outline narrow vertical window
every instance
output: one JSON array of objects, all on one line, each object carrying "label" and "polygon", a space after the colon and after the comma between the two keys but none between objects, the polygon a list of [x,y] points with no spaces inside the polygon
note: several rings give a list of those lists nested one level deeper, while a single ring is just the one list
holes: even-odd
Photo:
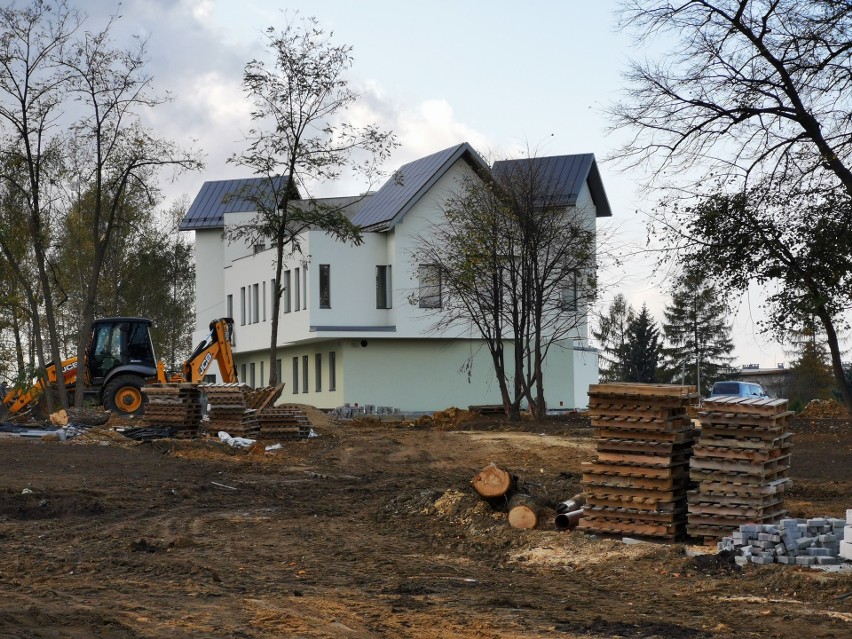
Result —
[{"label": "narrow vertical window", "polygon": [[258,323],[260,314],[259,310],[260,306],[259,293],[259,284],[255,283],[252,287],[253,300],[253,323]]},{"label": "narrow vertical window", "polygon": [[440,268],[436,265],[419,265],[418,269],[419,283],[419,308],[441,308],[441,277]]},{"label": "narrow vertical window", "polygon": [[300,311],[301,295],[301,288],[300,269],[296,268],[294,271],[294,279],[293,283],[294,297],[294,311]]},{"label": "narrow vertical window", "polygon": [[282,381],[282,360],[280,359],[276,359],[276,378],[279,385]]},{"label": "narrow vertical window", "polygon": [[319,264],[319,307],[325,309],[330,309],[331,307],[330,294],[330,265],[326,264]]},{"label": "narrow vertical window", "polygon": [[241,325],[246,325],[246,291],[245,287],[241,287],[240,292],[240,300],[241,308],[240,321]]},{"label": "narrow vertical window", "polygon": [[308,372],[309,358],[307,354],[302,357],[302,393],[309,393],[309,385]]},{"label": "narrow vertical window", "polygon": [[292,357],[292,371],[293,381],[292,386],[293,390],[293,394],[299,394],[299,361],[298,357]]},{"label": "narrow vertical window", "polygon": [[226,300],[226,317],[233,318],[233,295],[228,293]]},{"label": "narrow vertical window", "polygon": [[254,362],[249,363],[249,385],[254,388],[257,388],[256,381],[256,366]]},{"label": "narrow vertical window", "polygon": [[376,308],[381,309],[388,309],[392,307],[391,265],[378,265],[376,268]]},{"label": "narrow vertical window", "polygon": [[308,287],[307,284],[307,266],[304,266],[302,270],[302,279],[303,277],[302,286],[302,310],[306,310],[307,306]]},{"label": "narrow vertical window", "polygon": [[315,356],[315,392],[321,392],[322,388],[322,354],[318,352]]},{"label": "narrow vertical window", "polygon": [[267,296],[266,281],[264,280],[262,284],[262,321],[266,322],[267,318]]},{"label": "narrow vertical window", "polygon": [[241,379],[242,379],[244,383],[247,379],[247,365],[242,363],[241,368]]},{"label": "narrow vertical window", "polygon": [[291,312],[291,296],[290,288],[291,274],[290,270],[286,270],[283,274],[282,283],[282,294],[283,312],[287,313]]},{"label": "narrow vertical window", "polygon": [[329,391],[336,391],[336,352],[329,352]]},{"label": "narrow vertical window", "polygon": [[571,271],[565,278],[562,284],[560,292],[561,296],[560,302],[562,311],[574,312],[578,310],[578,301],[579,297],[578,286],[578,275],[577,271]]},{"label": "narrow vertical window", "polygon": [[265,375],[264,366],[264,360],[260,360],[260,385],[261,387],[265,385],[264,382]]}]

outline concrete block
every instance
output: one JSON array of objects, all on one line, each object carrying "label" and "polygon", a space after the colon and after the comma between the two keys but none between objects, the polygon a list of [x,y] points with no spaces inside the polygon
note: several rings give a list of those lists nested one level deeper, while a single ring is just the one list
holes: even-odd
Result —
[{"label": "concrete block", "polygon": [[759,524],[744,524],[740,526],[740,532],[744,533],[747,535],[756,536],[760,532],[761,532]]},{"label": "concrete block", "polygon": [[796,559],[796,565],[803,565],[808,566],[817,564],[817,558],[812,556],[798,556]]},{"label": "concrete block", "polygon": [[843,528],[845,527],[846,523],[845,519],[831,518],[828,520],[835,534],[840,534]]},{"label": "concrete block", "polygon": [[800,537],[796,542],[796,549],[803,550],[808,548],[813,545],[813,538],[809,537]]},{"label": "concrete block", "polygon": [[819,544],[824,546],[826,544],[838,541],[838,537],[833,534],[823,534],[816,537]]},{"label": "concrete block", "polygon": [[852,561],[852,542],[847,541],[843,541],[840,545],[839,550],[839,556],[847,560]]},{"label": "concrete block", "polygon": [[757,544],[758,547],[765,550],[772,549],[776,546],[776,543],[772,541],[758,541]]},{"label": "concrete block", "polygon": [[807,548],[807,555],[814,556],[832,556],[831,549],[818,547],[813,547]]},{"label": "concrete block", "polygon": [[788,565],[796,565],[796,557],[788,555],[784,555],[782,556],[778,556],[776,559],[778,563]]},{"label": "concrete block", "polygon": [[774,524],[764,524],[762,528],[763,528],[762,532],[768,534],[779,534],[780,531],[778,526]]},{"label": "concrete block", "polygon": [[819,565],[835,565],[839,563],[837,558],[833,556],[821,556],[816,558]]},{"label": "concrete block", "polygon": [[755,556],[751,558],[751,562],[755,564],[764,565],[775,563],[775,558],[772,556]]},{"label": "concrete block", "polygon": [[744,566],[749,563],[749,557],[745,556],[736,556],[735,558],[734,556],[735,563],[739,566]]},{"label": "concrete block", "polygon": [[848,542],[852,542],[852,526],[847,526],[844,528],[843,535],[843,541]]},{"label": "concrete block", "polygon": [[846,512],[846,520],[847,524],[852,525],[852,509],[847,509]]},{"label": "concrete block", "polygon": [[807,536],[808,532],[808,527],[806,523],[799,523],[797,526],[798,531],[801,536]]},{"label": "concrete block", "polygon": [[778,534],[766,532],[758,533],[758,541],[769,542],[777,543],[781,541],[781,536]]},{"label": "concrete block", "polygon": [[813,518],[806,520],[808,527],[820,527],[826,525],[826,518]]},{"label": "concrete block", "polygon": [[796,528],[799,522],[799,520],[795,518],[784,518],[779,521],[779,526],[785,529],[792,528]]}]

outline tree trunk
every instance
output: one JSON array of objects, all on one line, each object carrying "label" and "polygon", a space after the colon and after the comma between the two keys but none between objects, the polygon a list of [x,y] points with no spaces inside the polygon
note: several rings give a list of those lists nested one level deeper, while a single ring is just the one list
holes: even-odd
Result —
[{"label": "tree trunk", "polygon": [[269,366],[270,370],[269,374],[268,383],[271,386],[275,386],[279,383],[277,365],[277,347],[280,311],[280,304],[283,291],[281,287],[281,277],[283,270],[283,259],[284,237],[280,236],[276,238],[276,260],[274,286],[271,311],[272,315],[271,322],[270,361]]},{"label": "tree trunk", "polygon": [[837,384],[840,391],[848,413],[852,418],[852,389],[846,380],[838,338],[833,322],[829,314],[822,307],[817,310],[817,315],[820,319],[826,331],[826,336],[831,355],[832,369]]},{"label": "tree trunk", "polygon": [[514,528],[523,529],[532,529],[537,527],[542,506],[538,500],[531,496],[523,493],[516,493],[509,498],[508,506],[509,510],[508,515],[509,524]]},{"label": "tree trunk", "polygon": [[483,499],[490,500],[503,497],[512,490],[516,483],[515,478],[507,471],[498,467],[496,464],[492,463],[477,474],[475,478],[471,482],[474,489]]}]

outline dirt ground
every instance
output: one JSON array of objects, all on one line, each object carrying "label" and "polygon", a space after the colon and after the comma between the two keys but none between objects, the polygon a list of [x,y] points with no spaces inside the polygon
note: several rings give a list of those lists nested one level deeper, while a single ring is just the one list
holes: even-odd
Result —
[{"label": "dirt ground", "polygon": [[[489,417],[455,424],[409,425],[371,422],[337,423],[316,416],[317,438],[283,441],[280,451],[234,450],[216,441],[162,440],[139,444],[99,430],[67,442],[0,438],[0,638],[227,638],[327,637],[331,638],[426,637],[490,638],[571,637],[597,638],[852,637],[852,576],[783,565],[734,567],[715,558],[715,549],[700,545],[649,543],[635,544],[552,529],[517,531],[473,494],[469,480],[493,460],[558,500],[580,491],[580,462],[594,459],[592,432],[581,422],[560,418],[511,426]],[[791,516],[843,516],[852,505],[852,427],[845,421],[797,423],[791,472],[795,483],[785,502]],[[696,551],[710,553],[700,560],[690,556]]]}]

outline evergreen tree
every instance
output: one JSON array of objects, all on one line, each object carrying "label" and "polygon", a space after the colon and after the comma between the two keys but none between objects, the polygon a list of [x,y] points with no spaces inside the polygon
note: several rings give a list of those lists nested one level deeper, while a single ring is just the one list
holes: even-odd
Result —
[{"label": "evergreen tree", "polygon": [[731,329],[727,322],[729,310],[726,304],[720,297],[717,290],[693,274],[687,274],[679,279],[673,290],[671,303],[665,307],[663,329],[667,346],[663,349],[667,380],[698,386],[699,392],[709,389],[732,360],[733,343],[730,335]]},{"label": "evergreen tree", "polygon": [[792,360],[788,391],[788,396],[792,410],[801,410],[810,401],[814,399],[831,399],[836,383],[829,364],[830,358],[824,337],[820,336],[816,323],[813,319],[809,319],[793,341],[792,353],[787,353]]},{"label": "evergreen tree", "polygon": [[592,329],[592,334],[599,344],[599,371],[601,382],[627,381],[627,363],[625,359],[626,347],[628,340],[628,326],[635,316],[634,310],[628,303],[624,295],[620,293],[614,297],[607,313],[599,318],[599,326],[597,330]]},{"label": "evergreen tree", "polygon": [[627,341],[624,347],[625,381],[650,383],[658,381],[658,366],[662,355],[661,351],[662,347],[659,330],[646,305],[644,303],[639,315],[629,318],[627,332]]}]

